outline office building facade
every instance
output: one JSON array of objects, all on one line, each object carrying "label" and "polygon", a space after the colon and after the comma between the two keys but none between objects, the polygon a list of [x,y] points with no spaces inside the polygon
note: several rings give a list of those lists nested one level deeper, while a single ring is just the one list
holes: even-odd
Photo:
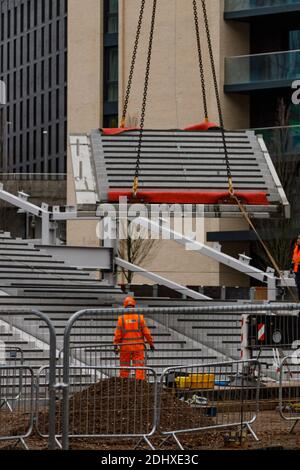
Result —
[{"label": "office building facade", "polygon": [[[254,128],[258,134],[262,134],[272,158],[291,205],[292,219],[277,224],[271,223],[258,224],[261,234],[267,241],[270,247],[274,247],[277,254],[278,263],[287,270],[289,264],[291,243],[300,231],[300,106],[292,99],[294,91],[295,81],[300,79],[300,0],[242,0],[238,1],[226,0],[224,18],[227,25],[231,28],[241,24],[248,27],[248,31],[243,33],[248,35],[249,49],[248,54],[239,54],[225,57],[225,81],[224,89],[229,98],[247,97],[248,103],[249,127]],[[261,256],[258,246],[252,245],[258,263]]]},{"label": "office building facade", "polygon": [[0,0],[0,79],[6,83],[7,93],[7,103],[2,108],[2,132],[5,141],[2,155],[1,170],[4,173],[66,173],[67,123],[67,18],[68,0]]},{"label": "office building facade", "polygon": [[[65,172],[67,134],[88,132],[98,127],[115,127],[119,125],[127,83],[141,0],[1,0],[0,67],[0,79],[7,81],[8,99],[3,120],[3,145],[8,147],[2,167],[11,172]],[[300,76],[299,20],[300,0],[208,0],[207,7],[221,99],[223,105],[225,126],[230,129],[256,128],[265,138],[274,159],[295,162],[299,154],[298,121],[300,108],[291,103],[291,83]],[[161,0],[158,4],[145,126],[149,128],[183,128],[204,118],[192,0]],[[162,246],[156,258],[146,266],[153,271],[170,274],[173,279],[191,285],[208,284],[240,285],[240,279],[229,270],[187,254],[180,273],[175,273],[179,254],[172,252],[170,271],[164,270],[170,260],[170,251]],[[152,3],[148,1],[146,6],[127,116],[127,125],[138,125],[141,111]],[[249,249],[247,237],[241,242],[241,234],[248,230],[247,224],[242,220],[207,220],[205,227],[209,241],[226,241],[227,252],[235,255]],[[209,114],[210,120],[217,121],[218,117],[205,32],[201,16],[201,1],[198,2]],[[94,221],[68,223],[68,244],[98,245]],[[71,164],[67,159],[68,204],[75,202]],[[294,216],[293,232],[300,229]],[[293,191],[297,193],[297,178],[292,184]],[[298,205],[292,209],[298,214]]]}]

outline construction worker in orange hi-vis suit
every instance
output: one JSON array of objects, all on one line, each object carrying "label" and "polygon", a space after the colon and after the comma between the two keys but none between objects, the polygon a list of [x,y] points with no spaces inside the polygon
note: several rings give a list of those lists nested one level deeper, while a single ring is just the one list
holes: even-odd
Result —
[{"label": "construction worker in orange hi-vis suit", "polygon": [[295,275],[296,284],[298,289],[298,293],[299,299],[300,301],[300,234],[299,234],[295,245],[293,254],[291,271],[293,271]]},{"label": "construction worker in orange hi-vis suit", "polygon": [[[115,353],[120,352],[120,367],[144,367],[145,363],[145,339],[150,346],[151,351],[155,350],[153,339],[143,316],[137,313],[126,313],[118,318],[118,321],[114,337]],[[124,300],[124,308],[130,308],[132,309],[136,307],[136,303],[135,299],[129,296]],[[136,380],[145,380],[145,371],[143,370],[136,369]],[[123,379],[129,377],[130,369],[121,369],[120,375]]]}]

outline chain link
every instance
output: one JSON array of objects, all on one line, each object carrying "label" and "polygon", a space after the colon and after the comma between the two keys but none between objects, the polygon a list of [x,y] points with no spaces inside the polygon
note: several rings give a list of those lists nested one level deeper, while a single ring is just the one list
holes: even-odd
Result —
[{"label": "chain link", "polygon": [[224,122],[222,109],[219,91],[215,64],[211,37],[205,0],[201,0],[204,20],[206,32],[212,71],[214,85],[218,111],[219,119],[221,130],[222,138],[224,149],[226,165],[228,181],[229,185],[229,192],[232,196],[234,193],[233,183],[227,146],[225,133],[224,126]]},{"label": "chain link", "polygon": [[194,19],[196,36],[199,61],[199,64],[201,83],[203,99],[203,102],[205,117],[206,120],[208,120],[208,107],[207,103],[206,90],[204,72],[204,68],[202,55],[201,44],[200,35],[199,20],[198,13],[197,4],[196,0],[193,0],[193,7]]},{"label": "chain link", "polygon": [[[259,234],[249,216],[246,210],[234,191],[227,146],[224,128],[224,123],[222,110],[220,97],[219,92],[213,53],[211,37],[210,32],[207,12],[205,0],[201,0],[208,43],[210,57],[212,69],[215,91],[217,102],[220,123],[224,147],[227,170],[227,173],[229,185],[229,192],[233,200],[235,200],[239,208],[245,219],[256,235],[278,275],[283,281],[284,278],[278,264],[265,243]],[[294,295],[290,287],[287,284],[287,287],[294,299],[297,300]]]},{"label": "chain link", "polygon": [[133,188],[133,194],[135,198],[138,190],[138,182],[140,167],[140,163],[142,143],[144,127],[146,110],[148,92],[150,73],[153,43],[155,24],[157,5],[157,0],[153,0],[153,4],[151,24],[147,60],[144,88],[142,106],[140,125],[139,139],[138,146],[137,158]]},{"label": "chain link", "polygon": [[141,5],[138,22],[134,45],[131,64],[130,69],[128,81],[125,95],[122,116],[121,123],[121,127],[124,128],[125,126],[127,112],[131,89],[133,78],[135,67],[136,60],[140,37],[143,19],[145,7],[146,0],[142,0]]}]

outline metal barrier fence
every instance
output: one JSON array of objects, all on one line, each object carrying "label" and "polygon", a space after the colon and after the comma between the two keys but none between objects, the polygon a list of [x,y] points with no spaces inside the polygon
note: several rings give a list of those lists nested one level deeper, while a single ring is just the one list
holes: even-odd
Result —
[{"label": "metal barrier fence", "polygon": [[0,441],[16,441],[21,443],[25,449],[28,449],[25,439],[31,435],[33,429],[34,415],[33,403],[34,395],[34,373],[32,368],[23,366],[0,366],[0,402],[5,404],[8,396],[13,397],[14,402],[9,404],[9,409],[5,410],[3,406],[0,407]]},{"label": "metal barrier fence", "polygon": [[[115,344],[101,344],[103,345],[95,344],[97,345],[88,344],[86,345],[83,344],[79,345],[74,345],[70,346],[70,363],[74,366],[83,366],[120,367],[120,356],[122,345],[118,346],[118,352],[115,351]],[[126,346],[142,346],[144,350],[144,366],[147,366],[147,347],[145,343],[126,343]],[[63,350],[59,351],[58,360],[60,364],[63,357]]]},{"label": "metal barrier fence", "polygon": [[[144,440],[153,449],[149,439],[155,432],[157,425],[157,378],[154,369],[142,368],[146,380],[135,380],[135,368],[124,368],[108,366],[92,366],[88,367],[76,366],[70,366],[70,374],[68,412],[68,438],[113,438],[117,440],[121,438]],[[39,370],[37,385],[37,398],[38,408],[36,412],[36,425],[39,436],[48,437],[48,380],[49,368],[45,367]],[[62,402],[61,392],[64,388],[63,384],[60,388],[63,373],[63,369],[60,365],[57,369],[56,431],[56,442],[62,436],[63,428],[63,408],[66,404]],[[124,369],[128,371],[129,377],[126,381],[119,376]]]},{"label": "metal barrier fence", "polygon": [[[68,450],[68,412],[69,376],[71,345],[102,344],[112,343],[114,331],[117,325],[117,319],[120,314],[137,312],[145,316],[147,324],[155,340],[156,349],[153,355],[149,356],[148,367],[154,368],[157,374],[162,373],[166,368],[171,366],[175,367],[203,363],[221,363],[229,361],[239,361],[241,352],[241,315],[246,313],[287,312],[299,311],[300,305],[296,304],[267,304],[263,303],[247,305],[236,304],[230,305],[217,305],[192,306],[169,308],[139,308],[135,310],[121,309],[96,309],[79,311],[71,317],[66,326],[64,334],[64,345],[63,362],[64,374],[63,379],[64,389],[63,393],[65,402],[64,413],[63,449]],[[261,357],[262,360],[267,361],[269,357]]]},{"label": "metal barrier fence", "polygon": [[[20,374],[16,373],[10,389],[2,390],[0,401],[0,409],[6,407],[12,412],[12,402],[19,399],[22,393],[22,389],[23,385],[22,380],[22,370]],[[5,366],[15,366],[14,372],[17,372],[17,366],[22,366],[24,363],[24,355],[22,350],[18,347],[8,347],[6,346],[0,356],[3,357]]]},{"label": "metal barrier fence", "polygon": [[300,420],[300,359],[299,354],[293,354],[295,355],[284,358],[281,364],[280,371],[279,407],[280,416],[286,421],[292,425],[292,426],[289,432],[292,433],[295,429]]},{"label": "metal barrier fence", "polygon": [[[0,319],[5,333],[1,333],[1,339],[7,335],[11,339],[15,334],[19,341],[23,334],[24,342],[28,342],[31,338],[35,338],[39,341],[43,341],[49,350],[49,437],[48,446],[51,450],[56,448],[55,431],[55,415],[56,379],[56,332],[54,327],[48,316],[36,309],[28,309],[0,307]],[[22,390],[21,399],[23,401],[24,379],[22,376]]]},{"label": "metal barrier fence", "polygon": [[159,429],[162,434],[166,436],[166,440],[173,437],[181,450],[183,447],[178,437],[181,434],[194,433],[204,431],[223,430],[229,428],[240,428],[241,434],[245,428],[251,433],[254,439],[259,441],[251,426],[257,418],[259,401],[260,369],[258,361],[248,361],[242,362],[218,363],[166,369],[160,379],[160,406]]},{"label": "metal barrier fence", "polygon": [[6,356],[5,360],[6,364],[11,365],[15,365],[15,366],[24,364],[24,355],[23,350],[19,347],[9,346],[5,346],[5,356]]}]

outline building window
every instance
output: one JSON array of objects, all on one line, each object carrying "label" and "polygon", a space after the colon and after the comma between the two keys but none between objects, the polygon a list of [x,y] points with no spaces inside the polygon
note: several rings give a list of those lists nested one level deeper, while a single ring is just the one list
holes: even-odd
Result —
[{"label": "building window", "polygon": [[20,30],[22,34],[24,31],[24,4],[21,4],[21,8],[20,21]]},{"label": "building window", "polygon": [[105,33],[107,34],[111,34],[118,33],[118,0],[108,0],[104,3],[106,3],[105,8]]},{"label": "building window", "polygon": [[23,36],[21,36],[20,41],[20,65],[23,65],[23,49],[24,45]]},{"label": "building window", "polygon": [[293,31],[289,31],[289,50],[299,50],[300,48],[300,30],[291,30]]},{"label": "building window", "polygon": [[1,15],[1,41],[5,40],[4,39],[4,28],[5,16],[3,12]]},{"label": "building window", "polygon": [[41,16],[41,20],[43,24],[45,21],[45,0],[42,0],[42,5],[41,12],[42,10]]},{"label": "building window", "polygon": [[57,14],[56,12],[57,16],[60,16],[60,0],[57,0]]},{"label": "building window", "polygon": [[108,127],[118,127],[118,0],[105,0],[104,3],[104,72],[103,76],[104,78],[104,101],[103,124]]},{"label": "building window", "polygon": [[11,32],[11,12],[12,11],[8,10],[7,21],[7,37],[10,38]]},{"label": "building window", "polygon": [[49,49],[48,50],[50,55],[52,52],[52,24],[49,24],[49,29],[48,33],[49,37],[48,42],[48,47]]},{"label": "building window", "polygon": [[113,47],[111,48],[107,48],[106,53],[106,59],[105,63],[106,77],[105,79],[106,83],[106,100],[109,102],[118,102],[118,47]]},{"label": "building window", "polygon": [[27,6],[27,28],[29,31],[31,24],[31,3],[32,2],[28,1]]},{"label": "building window", "polygon": [[17,7],[15,7],[14,10],[14,34],[16,37],[17,33],[18,27],[18,22]]}]

